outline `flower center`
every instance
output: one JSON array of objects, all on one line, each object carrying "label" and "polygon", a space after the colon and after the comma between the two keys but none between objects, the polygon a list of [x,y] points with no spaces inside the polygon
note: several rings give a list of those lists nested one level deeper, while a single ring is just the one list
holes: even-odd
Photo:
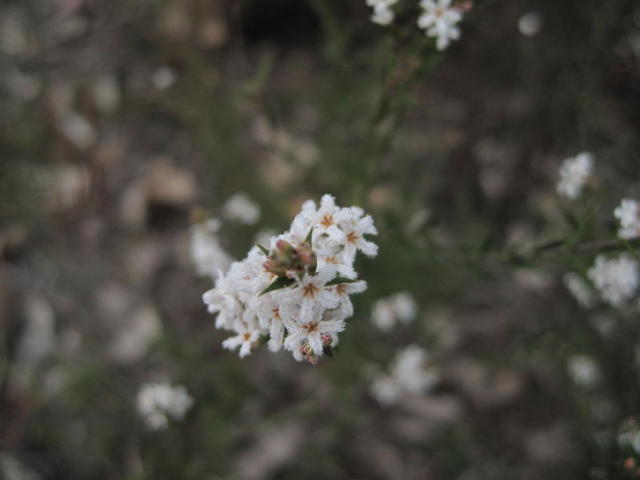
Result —
[{"label": "flower center", "polygon": [[242,337],[245,342],[249,341],[251,337],[251,335],[248,331],[247,333],[244,333]]},{"label": "flower center", "polygon": [[334,224],[333,216],[328,214],[326,215],[324,215],[320,223],[322,225],[326,228],[328,228]]},{"label": "flower center", "polygon": [[273,309],[272,310],[272,311],[274,318],[278,319],[282,318],[280,316],[279,308],[277,307]]},{"label": "flower center", "polygon": [[316,332],[318,329],[318,323],[316,322],[311,322],[311,323],[304,325],[303,328],[307,333],[308,334],[310,334]]},{"label": "flower center", "polygon": [[354,244],[358,241],[359,237],[355,232],[349,232],[349,233],[346,238],[346,239],[349,243]]},{"label": "flower center", "polygon": [[314,284],[313,283],[309,283],[303,287],[303,296],[305,297],[314,298],[316,293],[319,291],[318,287]]},{"label": "flower center", "polygon": [[434,15],[439,18],[441,18],[443,15],[444,17],[444,9],[443,9],[439,7],[435,9]]}]

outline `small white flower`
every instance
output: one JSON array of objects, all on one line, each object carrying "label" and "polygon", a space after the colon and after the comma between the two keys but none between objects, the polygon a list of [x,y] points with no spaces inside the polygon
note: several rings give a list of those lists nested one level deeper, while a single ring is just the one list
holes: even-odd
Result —
[{"label": "small white flower", "polygon": [[597,256],[594,265],[588,270],[588,276],[600,293],[603,298],[613,306],[621,306],[632,298],[636,292],[640,283],[638,264],[633,258],[626,254],[622,254],[618,258],[610,259],[602,255]]},{"label": "small white flower", "polygon": [[429,358],[427,352],[422,348],[412,345],[405,348],[398,353],[391,366],[389,374],[382,375],[375,379],[371,387],[371,393],[381,403],[389,405],[396,402],[405,394],[422,394],[435,385],[439,378],[437,372],[428,364]]},{"label": "small white flower", "polygon": [[372,323],[379,329],[383,331],[389,331],[398,323],[407,324],[415,317],[417,308],[416,304],[412,296],[406,292],[399,292],[388,297],[380,299],[374,304],[372,312]]},{"label": "small white flower", "polygon": [[345,242],[344,255],[348,258],[355,256],[356,250],[359,250],[369,257],[377,256],[378,248],[373,242],[366,240],[365,235],[377,235],[377,230],[374,225],[372,217],[368,215],[365,216],[363,210],[358,207],[352,207],[349,209],[343,209],[347,212],[343,212],[340,227],[345,236]]},{"label": "small white flower", "polygon": [[318,243],[321,239],[336,244],[340,244],[344,242],[345,238],[345,233],[339,228],[338,224],[341,219],[342,210],[336,206],[334,197],[330,195],[323,195],[318,209],[315,209],[315,202],[307,202],[303,205],[303,209],[299,216],[294,220],[291,231],[305,237],[310,229],[313,227],[314,243]]},{"label": "small white flower", "polygon": [[338,308],[340,310],[340,314],[345,318],[351,317],[353,314],[353,305],[350,298],[350,295],[360,293],[366,290],[368,284],[364,281],[357,281],[359,282],[347,283],[340,283],[330,288],[337,294],[340,299],[340,304]]},{"label": "small white flower", "polygon": [[589,388],[594,386],[600,380],[600,370],[593,358],[587,355],[575,355],[570,358],[568,362],[568,371],[573,381],[578,385]]},{"label": "small white flower", "polygon": [[401,386],[411,393],[420,394],[435,383],[437,376],[432,372],[427,370],[427,366],[428,356],[425,350],[416,346],[409,346],[399,352],[392,368],[392,375]]},{"label": "small white flower", "polygon": [[333,289],[324,286],[335,276],[335,271],[329,269],[320,270],[314,275],[305,274],[303,278],[298,282],[296,286],[290,289],[290,297],[295,303],[300,305],[299,319],[305,323],[311,320],[314,315],[314,307],[318,307],[323,310],[335,308],[340,303],[340,297]]},{"label": "small white flower", "polygon": [[238,335],[224,340],[222,344],[224,349],[234,350],[240,346],[239,354],[240,358],[243,358],[251,353],[251,349],[256,345],[259,338],[259,332],[246,326],[241,326],[238,330]]},{"label": "small white flower", "polygon": [[619,237],[623,239],[631,239],[640,238],[640,201],[632,199],[623,199],[621,203],[614,211],[614,216],[620,223],[620,228],[618,234]]},{"label": "small white flower", "polygon": [[595,305],[596,299],[592,289],[582,276],[576,273],[571,272],[564,274],[563,281],[565,286],[577,301],[579,305],[585,308],[591,308]]},{"label": "small white flower", "polygon": [[285,348],[295,353],[304,345],[308,345],[316,356],[322,355],[323,351],[323,335],[336,335],[344,330],[345,326],[344,320],[323,320],[317,317],[305,323],[299,323],[289,318],[285,318],[285,324],[288,334],[284,344]]},{"label": "small white flower", "polygon": [[216,219],[211,219],[204,222],[193,225],[191,228],[190,251],[192,260],[196,268],[197,273],[202,276],[209,276],[215,279],[218,271],[226,271],[232,262],[232,258],[222,247],[217,237],[217,233],[220,227],[220,222]]},{"label": "small white flower", "polygon": [[378,402],[384,405],[391,405],[397,402],[402,393],[401,387],[391,375],[382,375],[374,380],[371,386],[371,394]]},{"label": "small white flower", "polygon": [[376,24],[383,26],[388,26],[393,22],[394,18],[394,14],[392,10],[388,8],[375,6],[373,12],[371,16],[371,21]]},{"label": "small white flower", "polygon": [[249,225],[255,224],[258,220],[260,216],[260,210],[259,206],[252,202],[246,194],[239,192],[229,198],[223,207],[223,214],[225,218]]},{"label": "small white flower", "polygon": [[573,200],[579,197],[586,184],[593,177],[594,160],[593,155],[587,152],[583,152],[574,157],[565,159],[559,170],[559,180],[557,186],[557,190],[559,194]]},{"label": "small white flower", "polygon": [[285,331],[283,315],[290,314],[291,311],[284,307],[284,294],[280,291],[275,291],[256,298],[255,301],[258,304],[256,308],[257,313],[261,327],[268,331],[269,337],[268,348],[274,352],[279,351],[282,345]]},{"label": "small white flower", "polygon": [[392,23],[395,17],[394,13],[390,7],[399,0],[367,0],[367,5],[373,7],[373,12],[371,18],[372,22],[382,26],[386,26]]},{"label": "small white flower", "polygon": [[426,31],[427,36],[436,38],[436,45],[439,50],[443,50],[447,48],[451,40],[456,40],[460,38],[460,31],[457,25],[462,20],[462,12],[451,5],[451,0],[421,0],[420,5],[424,11],[418,19],[418,26]]},{"label": "small white flower", "polygon": [[523,13],[518,20],[518,28],[521,34],[528,37],[532,37],[538,34],[542,26],[542,17],[539,13],[534,11]]},{"label": "small white flower", "polygon": [[193,405],[193,400],[186,390],[183,386],[172,386],[167,383],[149,383],[143,385],[139,391],[136,398],[136,406],[139,413],[143,418],[149,428],[155,430],[167,427],[169,417],[175,420],[181,420],[185,414]]}]

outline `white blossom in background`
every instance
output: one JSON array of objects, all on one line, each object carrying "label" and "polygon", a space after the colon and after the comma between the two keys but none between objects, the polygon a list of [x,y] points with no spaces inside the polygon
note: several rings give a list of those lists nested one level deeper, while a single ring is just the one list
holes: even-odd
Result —
[{"label": "white blossom in background", "polygon": [[563,282],[568,291],[570,292],[580,306],[584,308],[591,308],[595,306],[596,300],[595,293],[589,284],[581,275],[570,271],[563,276]]},{"label": "white blossom in background", "polygon": [[461,10],[452,6],[452,0],[421,0],[420,5],[423,11],[418,20],[418,26],[425,31],[426,35],[436,39],[436,46],[439,50],[443,50],[447,48],[452,40],[456,40],[460,38],[460,31],[457,24],[462,20],[463,14]]},{"label": "white blossom in background", "polygon": [[220,221],[217,219],[210,219],[203,222],[195,224],[191,227],[190,250],[191,257],[198,274],[202,276],[208,276],[215,279],[220,271],[225,272],[233,261],[231,257],[220,244],[217,235],[220,228]]},{"label": "white blossom in background", "polygon": [[395,327],[397,323],[407,324],[413,320],[416,314],[417,308],[415,301],[409,292],[399,292],[387,297],[376,301],[373,307],[371,321],[379,329],[383,331],[388,331]]},{"label": "white blossom in background", "polygon": [[372,22],[382,26],[386,26],[391,24],[395,17],[394,13],[391,7],[394,4],[399,0],[367,0],[367,5],[373,8],[371,19]]},{"label": "white blossom in background", "polygon": [[153,71],[150,79],[152,84],[156,89],[161,91],[169,88],[174,85],[177,79],[177,75],[175,71],[171,68],[167,66],[162,66]]},{"label": "white blossom in background", "polygon": [[271,238],[268,244],[253,247],[244,260],[232,264],[228,272],[220,276],[214,288],[202,295],[210,313],[217,313],[216,328],[233,331],[233,336],[223,342],[224,349],[240,349],[240,357],[248,355],[261,339],[268,340],[268,348],[274,352],[283,348],[291,352],[296,359],[316,363],[326,349],[337,345],[339,334],[346,326],[346,320],[354,313],[350,295],[364,291],[367,283],[357,279],[357,273],[353,267],[357,250],[374,257],[378,247],[364,237],[377,234],[372,218],[356,207],[342,208],[336,205],[333,196],[324,195],[319,205],[312,201],[305,202],[300,213],[294,218],[289,231]]},{"label": "white blossom in background", "polygon": [[638,263],[629,254],[623,254],[611,260],[603,255],[599,255],[596,259],[594,265],[588,270],[588,276],[600,293],[603,299],[614,306],[620,306],[630,300],[635,294],[639,285],[639,274]]},{"label": "white blossom in background", "polygon": [[260,207],[252,201],[249,198],[245,193],[240,192],[235,194],[227,200],[223,207],[223,216],[227,219],[236,221],[248,225],[253,225],[260,219]]},{"label": "white blossom in background", "polygon": [[559,173],[559,180],[557,186],[557,190],[559,194],[572,200],[577,199],[588,182],[593,178],[594,162],[594,158],[592,154],[587,152],[583,152],[574,157],[565,159],[560,168]]},{"label": "white blossom in background", "polygon": [[531,11],[525,13],[521,15],[518,21],[518,28],[521,34],[528,37],[532,37],[536,36],[539,32],[542,26],[542,17],[539,12]]},{"label": "white blossom in background", "polygon": [[156,430],[167,428],[169,419],[177,420],[181,420],[185,414],[193,405],[193,400],[186,390],[183,386],[172,386],[167,383],[147,383],[142,386],[137,394],[136,403],[137,409],[149,429]]},{"label": "white blossom in background", "polygon": [[614,211],[614,217],[620,222],[620,228],[618,234],[620,238],[629,240],[630,239],[640,238],[640,201],[632,199],[623,199],[621,203]]},{"label": "white blossom in background", "polygon": [[371,393],[381,404],[390,405],[396,402],[406,394],[423,394],[437,382],[439,377],[434,368],[430,366],[428,353],[422,348],[413,345],[404,348],[396,356],[390,368],[389,373],[380,376],[374,380],[371,386]]},{"label": "white blossom in background", "polygon": [[575,355],[569,358],[567,366],[569,374],[573,381],[578,385],[589,388],[594,386],[599,381],[601,376],[599,367],[591,356],[579,354],[581,355]]}]

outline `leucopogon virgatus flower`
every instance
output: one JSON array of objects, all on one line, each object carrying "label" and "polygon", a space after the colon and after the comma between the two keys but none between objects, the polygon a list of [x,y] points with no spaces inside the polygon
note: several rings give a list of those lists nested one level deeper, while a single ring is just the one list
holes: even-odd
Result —
[{"label": "leucopogon virgatus flower", "polygon": [[324,195],[319,205],[312,201],[305,202],[300,213],[295,217],[288,231],[271,239],[268,248],[259,244],[252,248],[244,260],[233,263],[227,273],[220,273],[214,288],[204,294],[203,299],[210,313],[217,313],[216,328],[232,331],[234,335],[223,342],[223,347],[232,350],[238,348],[240,357],[248,355],[262,341],[266,340],[270,350],[275,352],[283,348],[291,352],[296,360],[305,360],[313,364],[339,342],[339,333],[345,329],[345,321],[354,313],[350,295],[366,290],[366,282],[358,279],[353,265],[358,250],[371,257],[377,255],[377,246],[366,238],[377,233],[372,218],[359,207],[338,207],[332,195]]},{"label": "leucopogon virgatus flower", "polygon": [[417,309],[416,303],[411,294],[404,292],[399,292],[387,297],[377,300],[373,306],[371,318],[372,323],[381,331],[389,331],[399,323],[408,324],[415,317]]},{"label": "leucopogon virgatus flower", "polygon": [[382,404],[389,405],[396,403],[406,394],[422,394],[435,385],[439,378],[437,371],[429,363],[429,355],[427,351],[415,345],[409,345],[398,352],[390,368],[389,373],[381,374],[374,379],[370,389],[372,396]]},{"label": "leucopogon virgatus flower", "polygon": [[630,240],[633,239],[640,238],[640,201],[632,199],[623,199],[618,207],[614,211],[614,217],[620,222],[620,228],[617,235],[622,239]]},{"label": "leucopogon virgatus flower", "polygon": [[559,171],[559,179],[557,185],[557,192],[561,195],[569,199],[574,200],[578,198],[589,181],[593,179],[594,169],[594,158],[592,154],[587,152],[582,152],[574,157],[565,159],[562,164]]},{"label": "leucopogon virgatus flower", "polygon": [[222,210],[224,218],[248,225],[253,225],[259,220],[261,212],[260,211],[260,207],[255,203],[244,193],[238,192],[229,198],[225,203]]},{"label": "leucopogon virgatus flower", "polygon": [[591,356],[583,354],[577,354],[569,357],[567,364],[567,370],[573,382],[580,386],[587,388],[591,388],[597,384],[601,377],[601,373],[598,365],[594,359]]},{"label": "leucopogon virgatus flower", "polygon": [[424,29],[427,36],[436,39],[436,46],[438,50],[443,50],[447,48],[452,40],[456,40],[460,38],[460,31],[458,24],[463,18],[462,10],[452,5],[452,0],[420,0],[420,6],[423,11],[418,20],[418,26],[422,29]]},{"label": "leucopogon virgatus flower", "polygon": [[608,258],[603,255],[598,255],[593,266],[588,270],[588,276],[595,286],[604,300],[614,306],[619,307],[630,301],[637,291],[640,284],[640,269],[637,261],[627,254],[622,254],[616,258]]},{"label": "leucopogon virgatus flower", "polygon": [[367,0],[367,5],[373,8],[373,11],[371,17],[371,21],[379,25],[384,26],[390,25],[393,21],[395,17],[394,13],[391,7],[394,4],[399,0]]},{"label": "leucopogon virgatus flower", "polygon": [[218,271],[225,271],[232,262],[232,258],[221,245],[217,235],[220,228],[220,220],[214,218],[202,221],[191,226],[190,249],[191,258],[199,276],[208,276],[214,278]]},{"label": "leucopogon virgatus flower", "polygon": [[156,383],[147,383],[143,385],[138,392],[136,399],[136,405],[138,412],[141,416],[149,429],[156,430],[167,428],[169,418],[176,420],[181,420],[185,414],[193,405],[193,399],[187,392],[184,386],[173,386],[165,382],[160,382]]}]

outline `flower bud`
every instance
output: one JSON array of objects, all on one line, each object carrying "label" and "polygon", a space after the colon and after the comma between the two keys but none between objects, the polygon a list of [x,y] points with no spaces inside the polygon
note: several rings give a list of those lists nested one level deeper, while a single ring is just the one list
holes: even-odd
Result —
[{"label": "flower bud", "polygon": [[315,353],[310,346],[311,345],[304,343],[300,348],[300,352],[303,356],[305,360],[309,363],[313,365],[316,365],[319,359],[318,355],[315,354]]},{"label": "flower bud", "polygon": [[297,247],[296,251],[296,255],[300,265],[305,267],[308,266],[315,267],[317,263],[317,259],[315,253],[314,253],[310,244],[306,242],[304,242]]},{"label": "flower bud", "polygon": [[627,458],[626,458],[624,462],[624,466],[625,470],[629,471],[633,471],[636,466],[635,458],[629,457]]},{"label": "flower bud", "polygon": [[306,242],[302,243],[296,248],[284,240],[278,240],[274,251],[269,255],[267,260],[263,265],[266,270],[279,276],[285,276],[289,278],[294,278],[301,275],[307,267],[314,273],[317,263],[317,259],[310,244]]}]

